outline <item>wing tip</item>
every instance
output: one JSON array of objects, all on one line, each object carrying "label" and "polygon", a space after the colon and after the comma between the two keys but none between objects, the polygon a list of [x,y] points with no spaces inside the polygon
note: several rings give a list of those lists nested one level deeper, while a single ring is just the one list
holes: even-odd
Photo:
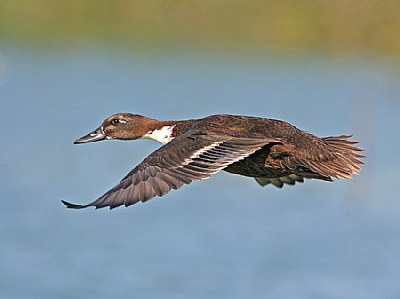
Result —
[{"label": "wing tip", "polygon": [[74,209],[80,209],[88,207],[90,205],[83,205],[75,204],[68,202],[64,200],[61,200],[61,201],[67,208]]}]

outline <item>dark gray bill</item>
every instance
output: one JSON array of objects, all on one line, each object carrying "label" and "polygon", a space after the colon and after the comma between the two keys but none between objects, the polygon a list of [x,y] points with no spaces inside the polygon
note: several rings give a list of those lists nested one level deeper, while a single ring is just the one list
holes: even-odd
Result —
[{"label": "dark gray bill", "polygon": [[99,128],[92,132],[74,141],[74,144],[78,144],[92,142],[100,141],[105,139],[106,137],[106,136],[102,130],[102,129],[100,126]]}]

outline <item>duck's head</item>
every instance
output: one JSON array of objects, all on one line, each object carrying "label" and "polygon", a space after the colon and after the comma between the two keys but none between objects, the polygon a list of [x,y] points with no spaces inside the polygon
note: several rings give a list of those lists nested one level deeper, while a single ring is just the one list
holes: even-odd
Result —
[{"label": "duck's head", "polygon": [[127,113],[119,113],[111,116],[104,120],[101,126],[92,132],[74,141],[75,144],[79,144],[84,143],[100,141],[105,139],[109,139],[132,140],[140,138],[153,129],[159,121],[139,115]]}]

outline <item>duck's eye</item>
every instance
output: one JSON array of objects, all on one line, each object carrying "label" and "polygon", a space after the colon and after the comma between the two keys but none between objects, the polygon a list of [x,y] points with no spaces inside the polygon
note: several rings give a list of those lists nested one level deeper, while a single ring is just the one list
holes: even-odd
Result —
[{"label": "duck's eye", "polygon": [[113,125],[123,124],[127,122],[126,120],[120,119],[113,119],[109,122]]}]

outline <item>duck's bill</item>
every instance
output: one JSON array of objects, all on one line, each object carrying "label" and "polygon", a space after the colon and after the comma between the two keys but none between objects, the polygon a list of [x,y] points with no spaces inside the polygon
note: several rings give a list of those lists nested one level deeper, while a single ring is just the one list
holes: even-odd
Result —
[{"label": "duck's bill", "polygon": [[99,128],[92,132],[74,141],[74,144],[78,144],[92,142],[100,141],[106,139],[107,136],[104,133],[101,127],[99,127]]}]

